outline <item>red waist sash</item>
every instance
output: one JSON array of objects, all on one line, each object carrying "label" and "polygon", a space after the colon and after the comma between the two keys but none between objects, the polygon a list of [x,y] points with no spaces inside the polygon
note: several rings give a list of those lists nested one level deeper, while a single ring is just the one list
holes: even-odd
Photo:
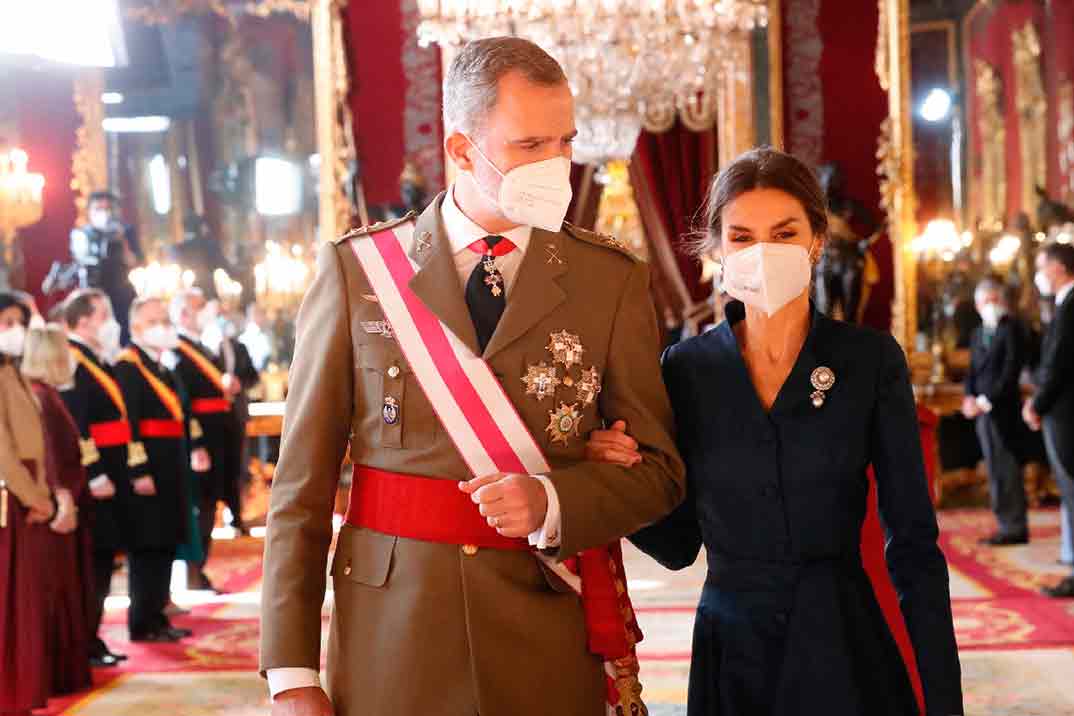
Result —
[{"label": "red waist sash", "polygon": [[208,414],[225,413],[231,411],[231,402],[224,398],[200,398],[191,400],[191,407],[193,412],[197,414]]},{"label": "red waist sash", "polygon": [[144,438],[180,438],[184,437],[184,426],[182,422],[168,419],[147,419],[139,421],[139,433]]},{"label": "red waist sash", "polygon": [[384,471],[363,466],[355,466],[346,521],[350,526],[366,528],[389,535],[431,542],[508,550],[530,550],[527,540],[504,538],[489,525],[470,496],[460,491],[456,480],[428,478]]},{"label": "red waist sash", "polygon": [[114,447],[128,444],[132,438],[130,426],[127,420],[122,419],[114,421],[90,424],[89,429],[90,436],[98,447]]}]

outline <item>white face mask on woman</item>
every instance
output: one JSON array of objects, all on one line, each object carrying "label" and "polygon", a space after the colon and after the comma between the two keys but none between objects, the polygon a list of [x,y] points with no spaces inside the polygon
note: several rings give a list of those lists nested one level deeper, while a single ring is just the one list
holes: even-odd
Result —
[{"label": "white face mask on woman", "polygon": [[[532,226],[557,233],[562,227],[572,196],[570,177],[571,161],[565,157],[560,156],[519,166],[503,174],[470,139],[475,150],[502,179],[496,203],[504,217],[521,225]],[[486,191],[471,171],[470,176],[481,192],[491,199],[491,193]]]},{"label": "white face mask on woman", "polygon": [[22,355],[26,338],[26,328],[20,323],[16,323],[7,329],[0,332],[0,354],[12,357],[18,357]]},{"label": "white face mask on woman", "polygon": [[800,245],[793,244],[764,242],[726,255],[723,261],[723,287],[730,296],[771,316],[807,290],[811,279],[811,265],[808,251]]}]

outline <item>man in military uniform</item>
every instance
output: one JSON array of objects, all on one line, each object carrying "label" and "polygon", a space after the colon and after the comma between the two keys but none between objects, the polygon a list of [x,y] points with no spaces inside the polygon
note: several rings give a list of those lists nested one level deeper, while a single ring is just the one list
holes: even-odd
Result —
[{"label": "man in military uniform", "polygon": [[129,336],[127,323],[129,308],[136,295],[128,276],[130,271],[143,260],[139,243],[133,228],[121,222],[118,215],[118,197],[109,191],[96,191],[90,194],[87,204],[87,224],[72,230],[70,237],[70,254],[79,267],[80,286],[101,289],[109,298],[122,329],[121,341],[126,342]]},{"label": "man in military uniform", "polygon": [[[226,371],[220,361],[201,341],[202,332],[215,318],[212,304],[208,303],[200,289],[190,289],[174,296],[170,307],[171,317],[178,330],[179,340],[175,353],[179,359],[174,370],[188,393],[193,417],[198,421],[205,434],[205,445],[210,457],[208,469],[199,473],[199,524],[205,560],[209,557],[218,501],[227,501],[230,484],[237,480],[239,473],[240,447],[236,436],[239,428],[233,409],[233,399],[242,389],[241,381]],[[189,566],[189,587],[196,589],[215,589],[204,573],[203,563]]]},{"label": "man in military uniform", "polygon": [[145,464],[145,456],[136,449],[131,450],[131,435],[126,403],[110,366],[103,356],[114,352],[119,337],[109,298],[98,289],[82,289],[73,293],[63,304],[62,315],[67,328],[71,351],[77,365],[72,384],[60,393],[80,430],[82,462],[85,467],[93,500],[93,558],[96,599],[92,628],[95,639],[91,642],[91,662],[98,666],[113,666],[125,656],[111,652],[98,635],[105,599],[109,594],[116,553],[127,546],[128,525],[129,466]]},{"label": "man in military uniform", "polygon": [[193,466],[203,466],[208,460],[201,427],[185,413],[174,374],[161,364],[162,354],[178,346],[178,336],[168,316],[167,307],[159,298],[136,299],[131,309],[130,320],[133,343],[120,353],[114,370],[127,404],[133,442],[149,461],[131,473],[130,591],[131,595],[128,623],[131,640],[142,642],[173,642],[191,634],[190,630],[173,628],[164,612],[169,600],[171,569],[178,546],[186,541],[187,523],[186,465],[188,458],[186,435],[190,434],[193,448],[189,459]]},{"label": "man in military uniform", "polygon": [[[553,572],[564,560],[611,543],[668,513],[684,496],[684,470],[672,439],[672,415],[658,365],[659,333],[649,294],[649,271],[615,241],[562,223],[570,197],[569,160],[575,131],[572,98],[560,66],[535,44],[514,37],[469,43],[455,58],[445,81],[446,150],[461,172],[458,180],[420,215],[354,232],[320,250],[316,277],[301,308],[281,452],[272,489],[263,586],[261,663],[274,698],[273,714],[368,716],[603,714],[608,705],[601,660],[587,649],[588,603]],[[416,380],[430,365],[409,362],[400,347],[403,325],[386,321],[388,308],[357,257],[383,238],[406,236],[404,259],[417,268],[408,290],[468,367],[477,364],[492,390],[473,392],[471,407],[442,421],[433,409],[442,400]],[[456,444],[457,420],[477,420],[493,392],[503,400],[551,467],[545,474],[474,474]],[[328,651],[327,695],[319,686],[320,616],[340,464],[348,448],[356,470],[352,500],[331,567],[335,599]],[[645,460],[632,470],[584,461],[584,436],[603,422],[628,421]],[[481,546],[442,526],[475,519],[503,549]],[[414,509],[418,502],[452,506],[442,512]],[[380,499],[370,483],[404,499]],[[376,516],[397,527],[367,526]],[[446,358],[432,370],[451,368]]]}]

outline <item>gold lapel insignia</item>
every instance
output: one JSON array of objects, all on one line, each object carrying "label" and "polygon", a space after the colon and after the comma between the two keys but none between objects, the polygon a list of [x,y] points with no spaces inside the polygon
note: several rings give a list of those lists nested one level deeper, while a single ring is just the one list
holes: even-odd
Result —
[{"label": "gold lapel insignia", "polygon": [[377,296],[373,294],[361,294],[362,299],[368,302],[375,303],[379,303],[379,300]]},{"label": "gold lapel insignia", "polygon": [[573,365],[581,365],[581,359],[585,349],[582,345],[579,337],[565,330],[550,335],[550,341],[546,349],[553,353],[554,362],[562,364],[568,372]]},{"label": "gold lapel insignia", "polygon": [[431,247],[431,233],[427,231],[423,231],[417,238],[417,253],[423,253]]},{"label": "gold lapel insignia", "polygon": [[595,400],[602,390],[602,385],[600,373],[595,366],[587,370],[582,370],[580,379],[577,384],[577,394],[582,403],[583,407],[591,405]]},{"label": "gold lapel insignia", "polygon": [[536,396],[537,401],[542,401],[546,398],[552,396],[561,382],[558,377],[557,370],[554,365],[550,366],[543,361],[536,365],[532,365],[527,368],[527,374],[521,379],[526,387],[526,394]]},{"label": "gold lapel insignia", "polygon": [[393,331],[390,324],[385,320],[377,321],[361,321],[362,328],[367,334],[374,335],[380,335],[387,339],[393,339]]},{"label": "gold lapel insignia", "polygon": [[835,376],[833,371],[829,367],[822,366],[815,369],[811,375],[811,383],[815,390],[810,396],[814,407],[819,408],[824,404],[826,397],[826,393],[835,385]]},{"label": "gold lapel insignia", "polygon": [[546,244],[547,260],[548,264],[564,265],[564,261],[560,256],[557,247],[553,244]]},{"label": "gold lapel insignia", "polygon": [[560,409],[549,412],[550,422],[546,430],[549,434],[552,443],[561,443],[566,446],[572,437],[579,437],[581,417],[577,409],[577,403],[569,405],[561,402]]}]

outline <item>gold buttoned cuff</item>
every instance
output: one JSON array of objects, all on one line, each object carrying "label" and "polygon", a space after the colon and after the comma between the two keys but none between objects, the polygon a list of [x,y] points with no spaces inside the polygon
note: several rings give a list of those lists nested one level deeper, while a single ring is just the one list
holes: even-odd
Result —
[{"label": "gold buttoned cuff", "polygon": [[100,455],[94,440],[90,437],[85,439],[80,439],[79,444],[81,456],[81,465],[85,467],[95,463],[100,459]]},{"label": "gold buttoned cuff", "polygon": [[133,442],[128,445],[128,466],[133,468],[148,464],[148,458],[144,444],[140,442]]}]

